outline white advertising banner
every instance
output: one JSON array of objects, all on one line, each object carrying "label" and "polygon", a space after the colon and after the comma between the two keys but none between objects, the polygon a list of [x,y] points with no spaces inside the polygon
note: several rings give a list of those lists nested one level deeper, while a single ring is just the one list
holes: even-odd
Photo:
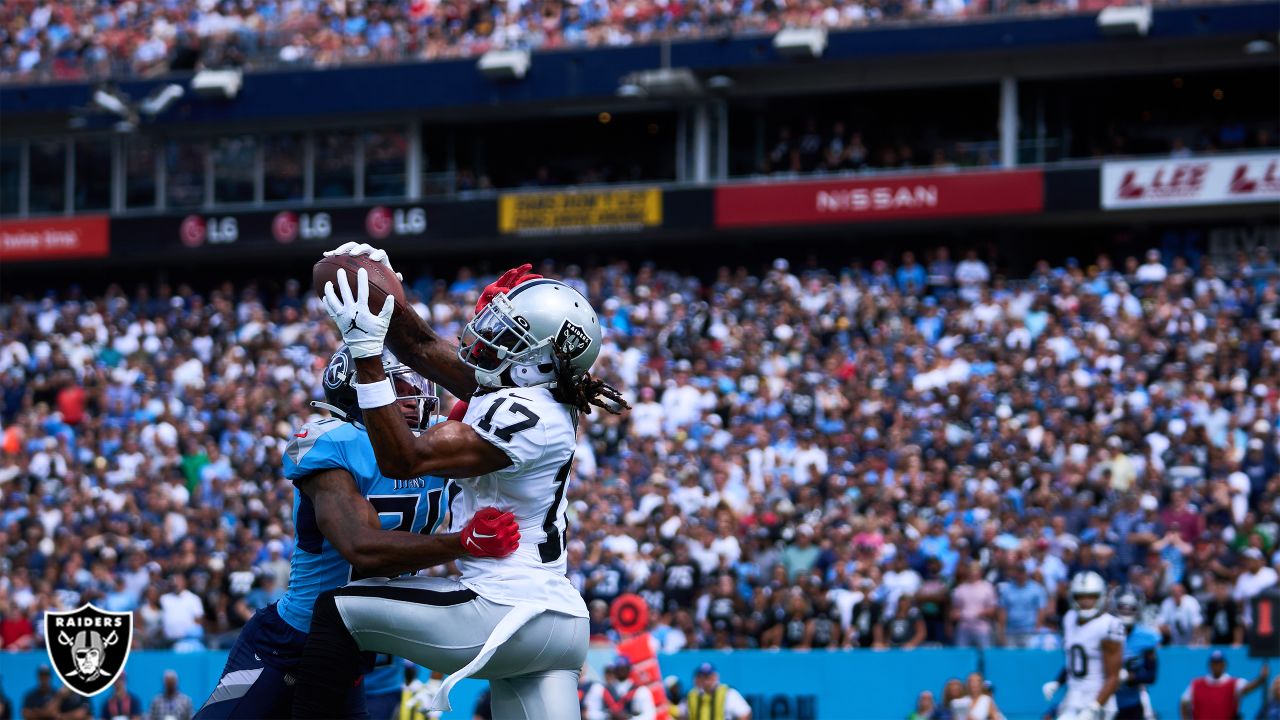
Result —
[{"label": "white advertising banner", "polygon": [[1167,159],[1162,160],[1105,162],[1102,167],[1101,206],[1105,209],[1172,207],[1185,205],[1233,204],[1267,202],[1280,202],[1280,152],[1271,151],[1232,156]]}]

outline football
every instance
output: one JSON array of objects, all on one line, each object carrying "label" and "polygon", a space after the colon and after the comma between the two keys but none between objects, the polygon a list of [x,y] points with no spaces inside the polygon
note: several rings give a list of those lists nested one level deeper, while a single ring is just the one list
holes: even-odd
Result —
[{"label": "football", "polygon": [[380,311],[388,294],[394,297],[398,307],[406,307],[406,299],[403,287],[399,279],[382,264],[364,256],[336,255],[323,258],[313,266],[313,288],[318,297],[324,299],[326,282],[334,282],[336,292],[340,293],[338,282],[338,270],[347,270],[347,279],[353,293],[357,292],[356,277],[359,268],[363,268],[368,272],[369,290],[369,308],[376,313]]}]

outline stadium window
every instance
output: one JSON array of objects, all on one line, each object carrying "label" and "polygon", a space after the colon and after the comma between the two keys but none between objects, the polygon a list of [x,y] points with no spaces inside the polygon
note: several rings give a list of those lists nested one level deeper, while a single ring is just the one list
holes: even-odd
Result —
[{"label": "stadium window", "polygon": [[21,160],[22,146],[17,143],[5,143],[0,145],[0,216],[9,216],[16,215],[20,210],[20,190],[22,166]]},{"label": "stadium window", "polygon": [[127,138],[124,151],[125,163],[125,203],[127,209],[155,208],[156,203],[156,161],[155,146],[150,137],[135,135]]},{"label": "stadium window", "polygon": [[164,190],[167,208],[186,208],[197,207],[203,204],[205,197],[206,161],[207,145],[203,140],[182,139],[168,141],[164,149],[165,175],[165,186]]},{"label": "stadium window", "polygon": [[110,208],[111,200],[112,166],[112,155],[110,139],[87,139],[76,141],[75,150],[74,209],[78,211],[85,210],[105,210]]},{"label": "stadium window", "polygon": [[216,203],[250,203],[254,201],[257,142],[254,136],[235,136],[219,138],[213,147],[214,185],[214,199]]},{"label": "stadium window", "polygon": [[355,154],[354,150],[355,138],[352,132],[331,132],[316,134],[315,171],[314,194],[316,198],[352,198],[355,193]]},{"label": "stadium window", "polygon": [[66,191],[66,142],[62,140],[41,140],[30,143],[30,160],[29,213],[34,214],[63,213],[65,209]]},{"label": "stadium window", "polygon": [[304,181],[305,153],[304,138],[299,134],[269,135],[264,142],[264,196],[266,201],[286,201],[301,200],[304,195]]},{"label": "stadium window", "polygon": [[401,197],[406,193],[406,168],[407,136],[401,129],[384,129],[365,132],[362,137],[365,175],[365,196],[372,198]]}]

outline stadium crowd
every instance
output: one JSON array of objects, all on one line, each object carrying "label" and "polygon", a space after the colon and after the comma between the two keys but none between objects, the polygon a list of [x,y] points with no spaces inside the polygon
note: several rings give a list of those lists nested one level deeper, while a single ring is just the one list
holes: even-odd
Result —
[{"label": "stadium crowd", "polygon": [[947,20],[989,16],[994,13],[1055,13],[1102,8],[1108,0],[966,0],[924,1],[837,0],[786,3],[775,0],[594,0],[567,2],[556,0],[513,0],[506,2],[415,0],[180,0],[165,3],[105,2],[60,3],[49,0],[11,0],[0,6],[0,78],[94,78],[149,74],[202,67],[290,64],[330,66],[335,64],[475,56],[495,47],[546,49],[581,46],[619,46],[671,38],[719,37],[739,33],[774,32],[786,26],[859,27],[881,22],[930,19]]},{"label": "stadium crowd", "polygon": [[[597,371],[630,393],[631,413],[584,417],[570,500],[570,577],[588,600],[596,640],[615,639],[606,608],[622,592],[635,591],[650,604],[661,649],[747,647],[1054,646],[1068,575],[1084,568],[1143,589],[1150,617],[1171,643],[1238,643],[1250,618],[1247,600],[1278,578],[1280,285],[1275,256],[1263,250],[1223,265],[1151,252],[1142,258],[1037,265],[1027,277],[1007,279],[972,250],[957,259],[940,247],[921,262],[907,251],[897,264],[855,261],[834,272],[779,259],[760,273],[726,267],[702,280],[649,265],[541,266],[589,294],[607,332]],[[317,301],[294,280],[275,293],[251,284],[198,292],[184,285],[7,299],[0,313],[0,648],[40,647],[43,612],[93,602],[110,610],[134,610],[139,647],[226,647],[253,612],[276,599],[288,582],[293,488],[279,473],[284,442],[312,413],[322,371],[339,338]],[[446,337],[456,337],[486,279],[464,267],[452,280],[416,278],[416,307]]]}]

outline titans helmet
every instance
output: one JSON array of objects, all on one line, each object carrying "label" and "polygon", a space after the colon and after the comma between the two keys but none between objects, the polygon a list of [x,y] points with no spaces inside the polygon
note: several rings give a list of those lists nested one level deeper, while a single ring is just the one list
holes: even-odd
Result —
[{"label": "titans helmet", "polygon": [[[331,356],[322,376],[322,384],[325,396],[325,401],[312,401],[311,406],[327,410],[346,422],[362,422],[362,416],[355,387],[357,381],[355,363],[348,348],[344,345]],[[424,430],[432,424],[432,419],[439,407],[439,398],[434,384],[398,361],[389,351],[384,351],[382,358],[384,373],[392,380],[398,401],[413,401],[416,408],[409,422],[411,428],[418,431]]]}]

